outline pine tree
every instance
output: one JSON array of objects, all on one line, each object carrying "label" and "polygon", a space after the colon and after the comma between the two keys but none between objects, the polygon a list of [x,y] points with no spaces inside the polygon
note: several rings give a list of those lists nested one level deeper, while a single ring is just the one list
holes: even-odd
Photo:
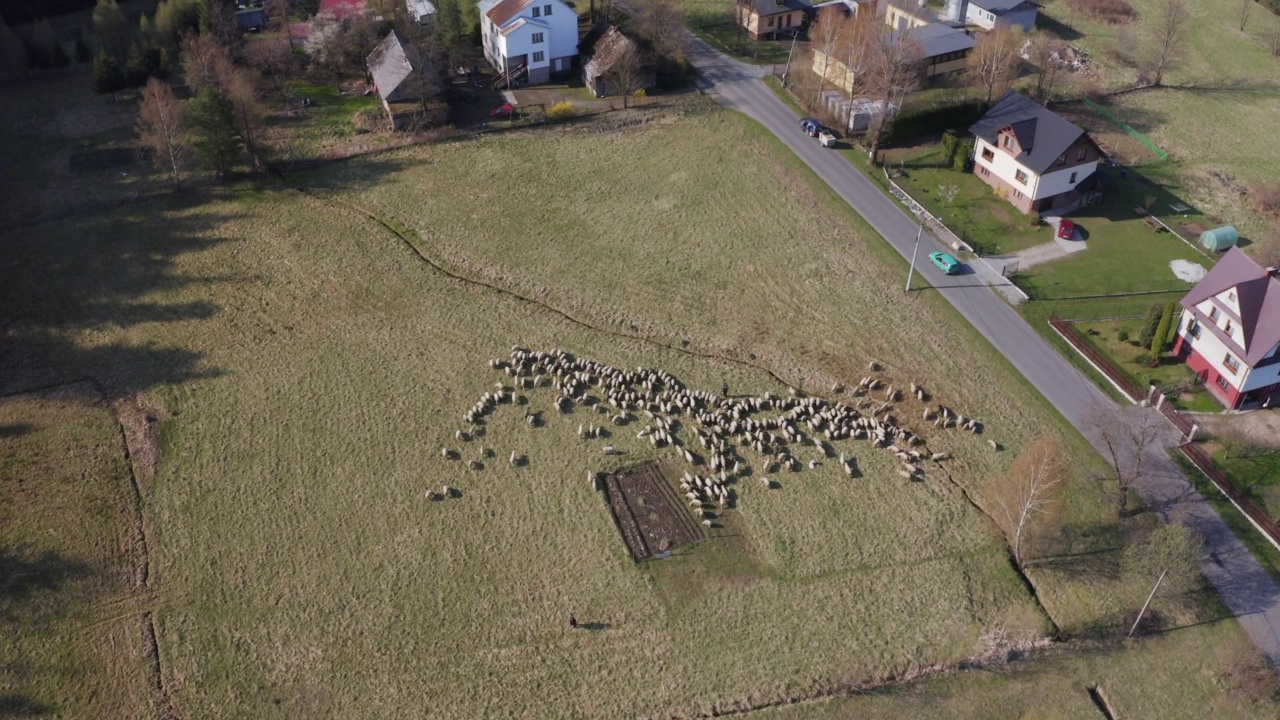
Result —
[{"label": "pine tree", "polygon": [[132,29],[127,19],[115,0],[99,0],[93,11],[94,32],[101,50],[112,56],[118,66],[126,63],[131,43]]},{"label": "pine tree", "polygon": [[76,38],[74,46],[74,59],[76,63],[83,63],[91,61],[93,56],[89,47],[83,36]]},{"label": "pine tree", "polygon": [[188,124],[191,130],[191,145],[198,159],[208,168],[215,171],[219,176],[226,176],[240,153],[241,141],[237,129],[234,106],[230,99],[219,89],[212,85],[205,85],[187,107]]},{"label": "pine tree", "polygon": [[72,62],[71,58],[66,52],[61,42],[55,42],[53,49],[51,61],[52,67],[61,69],[69,67]]},{"label": "pine tree", "polygon": [[101,94],[113,93],[125,88],[125,80],[123,72],[113,56],[104,50],[98,54],[94,61],[93,71],[95,91]]}]

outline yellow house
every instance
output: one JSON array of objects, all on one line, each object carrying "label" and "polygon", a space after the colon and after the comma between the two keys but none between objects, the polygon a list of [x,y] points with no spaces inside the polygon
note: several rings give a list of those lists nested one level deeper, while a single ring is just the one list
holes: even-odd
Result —
[{"label": "yellow house", "polygon": [[752,39],[775,39],[781,37],[791,38],[796,33],[803,32],[811,5],[807,0],[737,0],[737,13],[738,21]]},{"label": "yellow house", "polygon": [[937,13],[920,2],[914,2],[910,0],[894,0],[887,5],[884,16],[886,24],[898,31],[921,27],[938,21],[939,17]]}]

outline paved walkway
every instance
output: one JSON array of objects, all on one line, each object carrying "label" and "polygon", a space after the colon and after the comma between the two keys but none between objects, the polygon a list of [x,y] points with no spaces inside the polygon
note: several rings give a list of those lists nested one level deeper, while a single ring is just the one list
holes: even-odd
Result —
[{"label": "paved walkway", "polygon": [[[910,259],[919,223],[839,154],[822,148],[798,128],[799,117],[762,82],[763,69],[730,59],[690,34],[691,59],[701,75],[700,88],[729,108],[740,111],[763,125],[800,158],[906,259]],[[1162,447],[1151,447],[1145,462],[1148,469],[1138,488],[1147,503],[1167,519],[1177,517],[1204,535],[1206,554],[1201,570],[1260,650],[1280,668],[1280,588],[1210,506],[1185,479],[1167,451],[1178,442],[1177,433],[1168,425]],[[1097,449],[1102,447],[1092,418],[1104,415],[1154,413],[1148,409],[1117,406],[1060,355],[1034,329],[989,287],[997,273],[976,262],[967,273],[948,277],[927,263],[918,263],[917,271],[943,296]],[[947,249],[928,233],[921,244],[920,254]]]}]

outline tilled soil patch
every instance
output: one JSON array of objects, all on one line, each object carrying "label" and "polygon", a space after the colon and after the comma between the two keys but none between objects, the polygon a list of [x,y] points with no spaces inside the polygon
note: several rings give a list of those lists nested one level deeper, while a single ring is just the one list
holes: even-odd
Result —
[{"label": "tilled soil patch", "polygon": [[634,559],[638,562],[702,539],[704,533],[680,501],[661,464],[655,462],[608,476],[605,481],[606,497],[618,528]]}]

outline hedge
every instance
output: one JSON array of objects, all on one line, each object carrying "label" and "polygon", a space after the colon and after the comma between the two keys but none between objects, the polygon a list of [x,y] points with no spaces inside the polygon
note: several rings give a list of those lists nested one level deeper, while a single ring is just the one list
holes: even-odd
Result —
[{"label": "hedge", "polygon": [[1161,309],[1159,324],[1151,339],[1149,355],[1149,364],[1153,367],[1158,364],[1166,343],[1165,339],[1169,332],[1176,304],[1171,301]]},{"label": "hedge", "polygon": [[944,131],[950,129],[964,132],[985,113],[987,106],[981,102],[968,102],[949,105],[902,113],[896,117],[885,139],[886,145]]},{"label": "hedge", "polygon": [[1177,301],[1170,301],[1167,305],[1167,311],[1171,317],[1167,333],[1164,340],[1166,346],[1172,343],[1176,337],[1180,322],[1178,307]]},{"label": "hedge", "polygon": [[1140,346],[1149,348],[1164,311],[1162,304],[1157,302],[1152,304],[1147,312],[1139,339]]}]

